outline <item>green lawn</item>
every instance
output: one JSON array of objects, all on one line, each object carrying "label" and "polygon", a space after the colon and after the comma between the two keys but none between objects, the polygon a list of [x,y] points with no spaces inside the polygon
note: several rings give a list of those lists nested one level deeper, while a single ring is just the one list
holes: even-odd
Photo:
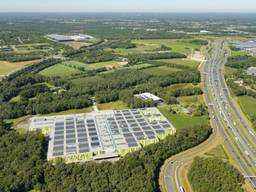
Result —
[{"label": "green lawn", "polygon": [[248,96],[241,96],[236,98],[242,110],[246,115],[249,119],[250,119],[255,116],[256,116],[256,99],[252,97]]},{"label": "green lawn", "polygon": [[109,109],[114,110],[119,110],[128,109],[128,108],[127,104],[121,101],[115,101],[117,102],[112,102],[101,104],[97,104],[98,109],[101,110],[111,110]]},{"label": "green lawn", "polygon": [[195,117],[190,115],[184,114],[170,114],[167,108],[159,108],[159,109],[168,120],[173,124],[175,128],[179,129],[184,128],[197,126],[210,124],[207,116],[205,116]]},{"label": "green lawn", "polygon": [[62,64],[57,64],[41,71],[40,73],[41,75],[50,77],[57,76],[63,77],[70,76],[74,74],[80,73],[80,71],[79,70],[72,67],[69,67]]},{"label": "green lawn", "polygon": [[199,63],[195,61],[188,59],[159,59],[161,60],[157,60],[157,61],[169,63],[180,65],[187,66],[192,68],[196,68],[197,67]]},{"label": "green lawn", "polygon": [[163,75],[169,75],[175,72],[180,71],[180,69],[167,67],[165,66],[161,66],[159,67],[155,67],[144,69],[142,71],[148,74],[160,76]]}]

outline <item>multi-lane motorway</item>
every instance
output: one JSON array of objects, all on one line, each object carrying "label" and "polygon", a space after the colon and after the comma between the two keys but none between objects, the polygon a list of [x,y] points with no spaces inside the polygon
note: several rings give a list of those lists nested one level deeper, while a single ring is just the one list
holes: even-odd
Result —
[{"label": "multi-lane motorway", "polygon": [[209,111],[214,129],[214,135],[204,144],[195,148],[195,149],[184,153],[175,157],[169,162],[164,171],[164,179],[166,191],[175,192],[177,191],[182,192],[186,191],[182,183],[181,172],[182,168],[192,161],[193,158],[197,155],[197,151],[201,151],[202,147],[206,148],[209,146],[214,145],[214,139],[219,136],[223,137],[228,148],[236,160],[246,178],[251,184],[252,188],[256,189],[256,181],[255,177],[256,171],[256,133],[241,113],[236,107],[231,97],[224,78],[224,66],[229,53],[225,48],[224,42],[221,41],[212,43],[210,48],[205,54],[206,61],[201,72],[204,92],[206,102],[209,108]]}]

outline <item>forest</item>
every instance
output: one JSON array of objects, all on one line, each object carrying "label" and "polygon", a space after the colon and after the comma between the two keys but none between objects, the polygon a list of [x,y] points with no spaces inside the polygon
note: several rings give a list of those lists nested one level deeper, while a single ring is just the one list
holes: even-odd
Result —
[{"label": "forest", "polygon": [[193,162],[188,174],[188,177],[194,191],[199,192],[217,192],[215,191],[222,192],[242,192],[244,191],[242,187],[243,183],[245,182],[243,177],[239,171],[231,165],[217,158],[208,158],[196,157]]},{"label": "forest", "polygon": [[197,145],[207,139],[211,133],[211,128],[207,126],[188,128],[179,130],[175,136],[170,136],[156,144],[150,145],[136,152],[130,153],[117,162],[108,162],[96,163],[92,162],[83,164],[66,164],[60,160],[54,165],[46,161],[46,157],[47,139],[39,132],[28,132],[24,134],[20,134],[13,130],[1,120],[0,123],[0,176],[0,191],[28,191],[33,189],[43,191],[50,191],[54,192],[59,191],[67,192],[74,191],[80,192],[84,191],[107,192],[129,192],[138,191],[147,192],[158,191],[159,188],[158,183],[159,170],[165,159],[180,152]]}]

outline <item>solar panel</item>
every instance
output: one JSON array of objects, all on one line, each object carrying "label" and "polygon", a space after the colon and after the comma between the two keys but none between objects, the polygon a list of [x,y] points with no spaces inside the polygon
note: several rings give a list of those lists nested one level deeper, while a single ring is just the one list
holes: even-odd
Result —
[{"label": "solar panel", "polygon": [[157,125],[155,125],[151,127],[153,127],[153,129],[161,129],[161,126]]},{"label": "solar panel", "polygon": [[79,153],[85,153],[89,152],[89,148],[79,148]]},{"label": "solar panel", "polygon": [[53,152],[52,156],[60,156],[64,155],[64,152],[62,151],[60,152]]},{"label": "solar panel", "polygon": [[89,144],[87,143],[79,143],[79,148],[89,148]]},{"label": "solar panel", "polygon": [[64,140],[54,140],[54,145],[64,145]]},{"label": "solar panel", "polygon": [[69,144],[75,144],[76,142],[76,140],[74,139],[69,139],[71,140],[66,140],[66,143]]},{"label": "solar panel", "polygon": [[68,134],[70,135],[66,135],[66,139],[75,139],[75,134]]},{"label": "solar panel", "polygon": [[54,146],[53,149],[54,153],[56,151],[63,151],[64,147],[65,146],[62,145],[58,146]]},{"label": "solar panel", "polygon": [[88,138],[78,138],[78,142],[80,143],[84,142],[88,142]]},{"label": "solar panel", "polygon": [[128,143],[129,148],[130,147],[135,147],[139,145],[135,142],[131,142],[133,143]]},{"label": "solar panel", "polygon": [[155,129],[156,133],[160,134],[164,134],[166,132],[162,129],[158,129],[160,130],[156,130]]},{"label": "solar panel", "polygon": [[98,142],[93,142],[95,143],[91,143],[91,147],[93,148],[100,147],[100,143]]},{"label": "solar panel", "polygon": [[59,140],[64,138],[64,135],[55,135],[54,138],[54,140]]}]

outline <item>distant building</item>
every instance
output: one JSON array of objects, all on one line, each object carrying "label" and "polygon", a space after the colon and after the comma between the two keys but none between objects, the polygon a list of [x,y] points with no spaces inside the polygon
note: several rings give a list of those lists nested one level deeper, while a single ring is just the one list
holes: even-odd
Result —
[{"label": "distant building", "polygon": [[147,93],[143,93],[134,95],[134,96],[142,99],[148,101],[160,102],[162,99],[161,98],[150,93],[146,92]]},{"label": "distant building", "polygon": [[242,80],[237,80],[233,82],[237,84],[240,86],[243,86],[244,81]]},{"label": "distant building", "polygon": [[209,34],[210,32],[211,31],[204,30],[200,30],[200,34]]},{"label": "distant building", "polygon": [[92,39],[93,37],[89,35],[83,34],[66,35],[64,35],[54,34],[51,34],[47,35],[47,38],[53,41],[63,42],[70,41],[81,41],[89,39]]},{"label": "distant building", "polygon": [[256,67],[249,67],[247,70],[247,74],[249,75],[256,76]]}]

